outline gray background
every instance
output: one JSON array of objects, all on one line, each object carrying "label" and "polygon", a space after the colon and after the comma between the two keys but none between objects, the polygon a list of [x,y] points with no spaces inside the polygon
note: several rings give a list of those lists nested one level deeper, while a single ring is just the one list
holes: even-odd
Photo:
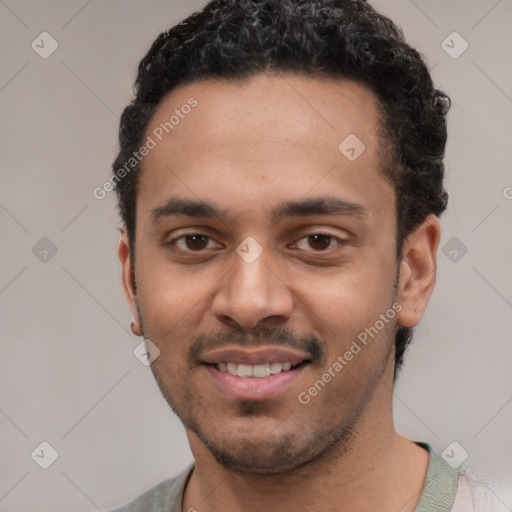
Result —
[{"label": "gray background", "polygon": [[[0,510],[7,512],[48,511],[56,512],[105,510],[123,502],[182,469],[192,459],[183,429],[160,395],[150,371],[134,357],[133,350],[141,341],[129,332],[130,318],[120,284],[120,269],[116,254],[119,222],[112,192],[101,202],[91,192],[107,180],[117,148],[118,118],[130,97],[137,64],[157,34],[202,5],[203,1],[133,0],[48,1],[0,0],[0,154],[1,162],[0,219],[2,233],[0,279],[1,338],[0,379]],[[511,1],[375,0],[374,5],[401,25],[410,43],[425,55],[437,85],[452,95],[446,183],[451,199],[443,221],[443,235],[438,260],[438,283],[396,389],[395,414],[398,430],[411,439],[429,441],[439,452],[455,440],[469,453],[469,462],[497,480],[511,480],[512,440],[512,274],[511,270],[512,162]],[[45,440],[60,455],[47,470],[40,468],[30,455]],[[51,56],[43,60],[30,45],[45,30],[60,44]],[[470,44],[466,51],[454,59],[441,44],[455,30]],[[462,40],[452,36],[443,45],[453,53],[462,50]],[[43,253],[48,244],[46,237],[57,247],[57,254]],[[505,510],[512,510],[512,499],[502,494]]]}]

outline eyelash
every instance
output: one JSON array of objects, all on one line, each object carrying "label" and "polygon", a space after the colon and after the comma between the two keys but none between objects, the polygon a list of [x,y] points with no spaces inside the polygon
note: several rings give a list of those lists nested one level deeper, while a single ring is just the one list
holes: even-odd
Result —
[{"label": "eyelash", "polygon": [[[297,243],[312,236],[317,235],[321,235],[330,238],[330,242],[335,241],[337,247],[343,246],[347,242],[329,233],[321,232],[313,232],[305,235],[298,239],[298,241],[293,243],[291,247],[296,247]],[[198,232],[193,233],[184,234],[169,241],[166,245],[170,245],[179,247],[179,241],[184,240],[188,237],[197,236],[205,237],[211,240],[215,240],[208,235]],[[186,253],[191,254],[197,253],[198,254],[203,254],[206,249],[195,251],[191,250],[187,248],[185,249],[180,247],[180,250]],[[333,248],[329,247],[329,248],[322,250],[316,250],[312,249],[312,252],[321,254],[322,253],[327,253]]]},{"label": "eyelash", "polygon": [[[185,240],[187,237],[200,236],[208,238],[210,240],[214,240],[213,238],[209,236],[202,233],[196,232],[198,233],[193,233],[182,235],[173,239],[169,242],[169,246],[170,245],[178,246],[178,242],[181,240]],[[189,253],[200,253],[204,251],[205,250],[198,251],[194,251],[187,249],[185,249],[181,248],[182,251]]]},{"label": "eyelash", "polygon": [[[339,247],[344,245],[345,241],[333,235],[328,233],[318,232],[314,232],[305,235],[301,237],[298,241],[306,239],[315,235],[319,235],[327,237],[330,239],[329,245],[331,245],[332,241],[336,241],[336,246]],[[322,250],[311,250],[315,253],[326,253],[333,249],[330,247]],[[292,245],[296,246],[297,242]]]}]

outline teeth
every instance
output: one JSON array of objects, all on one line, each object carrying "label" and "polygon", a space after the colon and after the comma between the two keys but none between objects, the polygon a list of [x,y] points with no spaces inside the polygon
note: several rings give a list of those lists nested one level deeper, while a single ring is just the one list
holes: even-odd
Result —
[{"label": "teeth", "polygon": [[274,363],[270,363],[270,372],[271,374],[275,374],[280,373],[283,368],[283,366],[281,363],[277,363],[273,362]]},{"label": "teeth", "polygon": [[270,363],[254,365],[244,364],[240,364],[229,362],[221,362],[216,365],[217,369],[235,376],[244,377],[264,378],[270,375],[278,374],[282,371],[289,371],[291,368],[291,363],[278,363],[274,362]]},{"label": "teeth", "polygon": [[262,378],[267,377],[271,374],[271,370],[269,365],[267,364],[261,364],[259,365],[254,365],[252,368],[252,376],[258,378]]},{"label": "teeth", "polygon": [[252,377],[253,373],[253,367],[252,365],[244,364],[238,364],[238,376],[243,377]]}]

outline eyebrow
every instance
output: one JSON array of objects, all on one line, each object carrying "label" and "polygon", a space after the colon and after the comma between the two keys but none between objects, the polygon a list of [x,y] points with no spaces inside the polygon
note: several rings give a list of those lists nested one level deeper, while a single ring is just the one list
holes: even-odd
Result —
[{"label": "eyebrow", "polygon": [[206,217],[208,218],[217,217],[221,218],[225,216],[225,211],[215,204],[210,202],[172,197],[165,204],[151,210],[151,215],[154,221],[158,221],[166,217],[178,216],[201,217]]},{"label": "eyebrow", "polygon": [[[361,205],[336,197],[328,196],[289,201],[282,203],[272,210],[272,221],[277,222],[289,217],[304,217],[318,215],[335,215],[365,218],[368,214],[367,209]],[[150,210],[153,221],[157,222],[165,218],[176,216],[214,218],[225,219],[227,215],[227,210],[212,202],[176,197],[172,197],[163,205]]]},{"label": "eyebrow", "polygon": [[286,202],[281,204],[273,213],[273,217],[276,222],[287,217],[303,217],[317,215],[336,215],[343,216],[366,217],[368,213],[366,209],[362,205],[344,200],[343,198],[330,197],[319,197]]}]

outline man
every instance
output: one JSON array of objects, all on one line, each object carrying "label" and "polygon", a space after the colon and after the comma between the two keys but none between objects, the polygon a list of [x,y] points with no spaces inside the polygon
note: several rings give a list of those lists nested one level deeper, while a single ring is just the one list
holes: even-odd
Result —
[{"label": "man", "polygon": [[153,372],[164,397],[183,423],[195,461],[177,477],[163,482],[118,511],[382,511],[492,510],[473,502],[474,477],[463,467],[452,468],[426,444],[409,441],[395,432],[392,415],[392,387],[414,328],[420,320],[434,288],[441,215],[448,203],[443,183],[448,97],[435,88],[421,56],[404,42],[401,30],[362,0],[216,0],[157,38],[139,67],[135,98],[121,116],[120,151],[113,168],[124,228],[119,245],[123,285],[133,317],[132,331],[146,340]]}]

